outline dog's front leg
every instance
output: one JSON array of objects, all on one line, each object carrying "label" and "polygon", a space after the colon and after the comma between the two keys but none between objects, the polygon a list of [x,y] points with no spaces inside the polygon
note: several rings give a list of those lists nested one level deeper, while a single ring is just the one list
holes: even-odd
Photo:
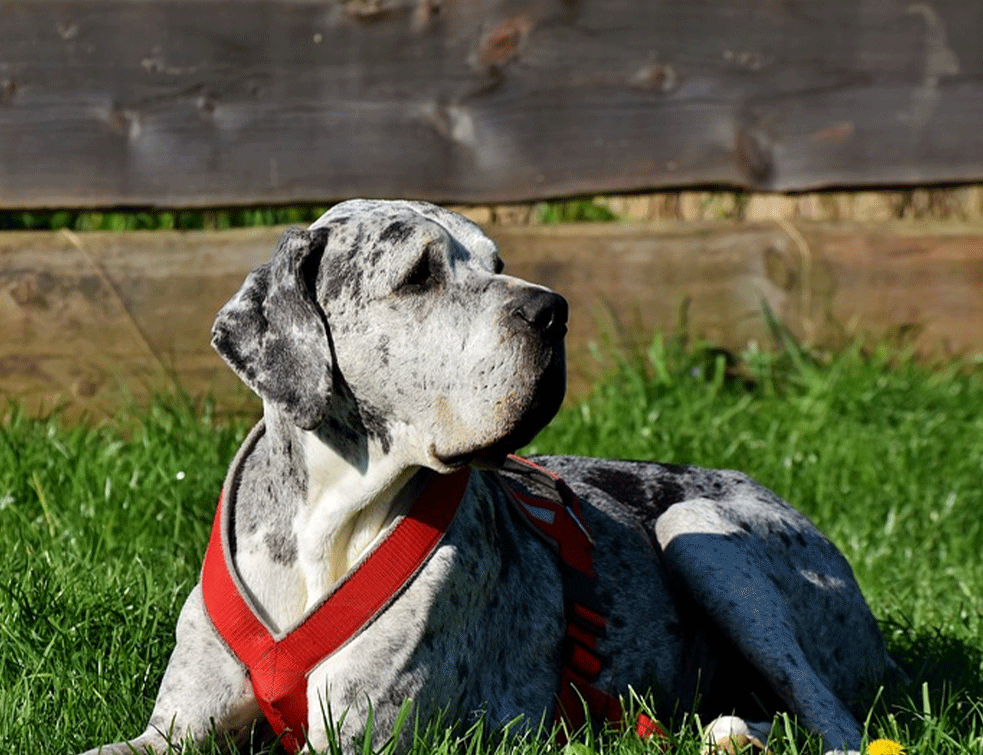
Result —
[{"label": "dog's front leg", "polygon": [[160,754],[178,751],[189,743],[202,743],[214,731],[218,742],[239,743],[247,737],[254,722],[263,717],[249,679],[243,667],[217,635],[205,612],[200,585],[196,585],[184,604],[176,629],[177,644],[165,671],[147,730],[137,738],[92,749],[84,755],[130,755],[149,751]]}]

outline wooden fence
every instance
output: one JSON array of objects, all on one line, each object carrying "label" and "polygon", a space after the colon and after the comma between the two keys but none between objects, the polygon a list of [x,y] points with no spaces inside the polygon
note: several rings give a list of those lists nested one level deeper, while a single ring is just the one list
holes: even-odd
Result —
[{"label": "wooden fence", "polygon": [[678,0],[647,2],[616,0],[88,0],[0,0],[0,208],[131,206],[203,207],[325,201],[353,196],[408,196],[469,203],[709,184],[784,191],[820,187],[953,182],[983,179],[983,4],[978,0]]},{"label": "wooden fence", "polygon": [[[949,355],[983,350],[983,224],[846,224],[765,222],[740,225],[727,222],[569,225],[545,227],[490,227],[511,273],[553,286],[571,300],[570,357],[572,390],[581,392],[597,371],[589,346],[613,338],[616,346],[648,347],[654,332],[685,332],[737,350],[754,341],[769,347],[771,336],[762,316],[762,302],[805,344],[834,346],[855,337],[902,338],[927,353]],[[226,232],[0,233],[0,393],[20,399],[31,414],[43,413],[61,403],[69,404],[69,415],[110,413],[129,399],[140,401],[151,391],[181,389],[195,396],[211,391],[228,412],[256,405],[208,345],[213,315],[238,287],[249,269],[269,258],[280,229],[252,229]]]},{"label": "wooden fence", "polygon": [[[983,4],[978,0],[578,0],[0,0],[0,208],[201,207],[318,203],[354,196],[403,196],[469,204],[674,187],[724,185],[755,190],[797,191],[820,187],[904,186],[983,180]],[[735,349],[770,338],[761,315],[763,301],[799,339],[827,346],[858,335],[913,338],[924,351],[950,353],[983,350],[983,226],[855,225],[775,222],[489,228],[516,274],[553,286],[572,300],[571,363],[575,391],[595,372],[587,344],[610,338],[645,345],[655,331],[685,331]],[[214,393],[228,410],[250,405],[248,397],[207,346],[211,319],[250,268],[269,257],[278,229],[218,233],[0,234],[0,390],[36,414],[63,402],[96,415],[161,388]]]}]

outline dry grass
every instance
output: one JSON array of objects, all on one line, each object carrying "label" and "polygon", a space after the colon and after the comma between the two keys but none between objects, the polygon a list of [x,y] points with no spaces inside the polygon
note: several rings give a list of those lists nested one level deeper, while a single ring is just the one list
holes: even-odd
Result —
[{"label": "dry grass", "polygon": [[983,219],[983,185],[870,191],[818,192],[791,195],[729,191],[689,191],[593,197],[550,203],[508,204],[453,208],[481,223],[525,225],[547,222],[557,213],[546,210],[575,205],[600,209],[621,220],[636,221],[670,220],[689,221],[730,219],[743,221],[772,220],[858,221],[873,222],[899,219],[972,221]]},{"label": "dry grass", "polygon": [[[546,202],[463,206],[451,207],[481,224],[528,225],[560,222],[617,220],[632,221],[773,220],[858,221],[876,222],[897,219],[966,221],[983,220],[983,184],[953,187],[863,191],[827,191],[797,194],[757,193],[729,190],[695,190],[585,197]],[[130,230],[201,229],[220,230],[228,228],[286,224],[307,224],[317,218],[327,207],[317,206],[183,210],[82,211],[77,210],[19,211],[0,211],[0,230]]]}]

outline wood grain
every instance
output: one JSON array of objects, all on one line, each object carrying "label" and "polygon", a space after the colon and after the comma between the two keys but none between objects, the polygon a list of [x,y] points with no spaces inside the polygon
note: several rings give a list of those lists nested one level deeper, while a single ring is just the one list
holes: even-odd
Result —
[{"label": "wood grain", "polygon": [[800,0],[793,2],[722,0],[641,3],[624,0],[486,0],[456,3],[418,0],[0,0],[0,208],[135,206],[203,207],[326,201],[354,196],[404,196],[454,202],[504,202],[568,195],[702,185],[785,191],[834,186],[901,185],[980,180],[983,172],[983,6],[978,0]]},{"label": "wood grain", "polygon": [[[617,224],[487,228],[500,247],[509,273],[546,284],[564,294],[571,302],[569,357],[572,393],[583,392],[603,367],[593,357],[594,348],[645,349],[656,332],[702,338],[738,351],[752,342],[771,347],[771,335],[762,315],[763,301],[795,336],[810,346],[834,347],[854,338],[904,339],[926,355],[950,355],[983,352],[983,225],[876,224],[868,225],[707,222],[698,224]],[[209,331],[216,311],[238,288],[248,271],[269,258],[281,229],[254,229],[218,232],[48,233],[3,233],[0,242],[0,396],[19,400],[32,415],[65,405],[69,416],[104,416],[130,401],[142,402],[153,392],[181,391],[192,396],[214,395],[223,411],[255,411],[256,403],[209,347]]]}]

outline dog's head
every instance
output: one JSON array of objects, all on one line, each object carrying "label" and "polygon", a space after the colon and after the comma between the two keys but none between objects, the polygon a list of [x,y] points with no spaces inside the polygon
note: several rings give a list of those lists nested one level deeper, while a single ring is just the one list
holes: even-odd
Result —
[{"label": "dog's head", "polygon": [[[473,223],[454,213],[426,203],[353,200],[336,206],[306,230],[286,231],[271,261],[251,273],[240,290],[219,313],[213,329],[213,345],[241,379],[271,407],[284,413],[301,428],[350,433],[342,424],[357,420],[365,431],[389,443],[395,428],[411,428],[420,463],[450,468],[477,458],[496,459],[529,441],[555,415],[565,391],[564,340],[567,315],[566,300],[547,289],[502,274],[502,262],[492,241]],[[345,396],[346,414],[339,413],[340,396]]]}]

